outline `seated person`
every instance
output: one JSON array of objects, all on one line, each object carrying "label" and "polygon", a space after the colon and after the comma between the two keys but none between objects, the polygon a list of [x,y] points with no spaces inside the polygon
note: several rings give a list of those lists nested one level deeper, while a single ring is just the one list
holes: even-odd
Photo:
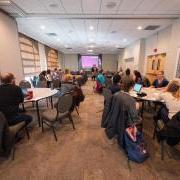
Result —
[{"label": "seated person", "polygon": [[113,78],[113,85],[109,87],[110,90],[112,94],[114,94],[119,91],[120,91],[120,85],[119,84],[120,80],[119,76],[115,75]]},{"label": "seated person", "polygon": [[140,72],[136,70],[134,70],[134,75],[133,79],[135,83],[139,84],[143,84],[143,82],[142,77]]},{"label": "seated person", "polygon": [[1,110],[4,114],[10,126],[18,123],[24,121],[28,124],[32,121],[32,117],[28,115],[22,114],[19,113],[19,104],[23,102],[24,101],[24,97],[22,91],[20,87],[15,85],[15,79],[14,75],[10,73],[5,73],[7,74],[1,74],[1,77],[0,77],[2,85],[1,83],[0,88],[0,112]]},{"label": "seated person", "polygon": [[72,80],[73,78],[74,77],[70,74],[69,69],[65,69],[65,75],[64,73],[63,81],[67,82]]},{"label": "seated person", "polygon": [[133,86],[134,82],[130,72],[130,71],[129,67],[128,70],[127,68],[125,74],[122,78],[122,87],[125,92],[129,92],[128,91],[129,86]]},{"label": "seated person", "polygon": [[105,78],[103,74],[103,70],[100,70],[98,75],[96,79],[96,91],[101,92],[102,92],[103,85],[104,87],[105,85]]},{"label": "seated person", "polygon": [[157,120],[161,119],[166,124],[180,109],[180,82],[177,80],[172,80],[168,85],[164,92],[158,95],[160,100],[164,100],[166,107],[162,106],[158,112],[157,116],[155,117]]},{"label": "seated person", "polygon": [[169,80],[165,79],[164,75],[164,71],[159,71],[157,74],[157,79],[153,82],[152,86],[153,84],[153,87],[158,88],[163,88],[167,86],[169,82],[167,81]]}]

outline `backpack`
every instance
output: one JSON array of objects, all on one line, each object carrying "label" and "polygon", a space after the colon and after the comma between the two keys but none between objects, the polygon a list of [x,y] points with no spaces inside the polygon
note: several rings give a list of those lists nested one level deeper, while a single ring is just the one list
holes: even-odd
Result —
[{"label": "backpack", "polygon": [[132,139],[127,131],[125,131],[124,136],[124,147],[128,157],[128,159],[138,163],[141,163],[145,161],[149,156],[149,155],[145,147],[143,135],[141,132],[137,131],[136,134],[135,140]]}]

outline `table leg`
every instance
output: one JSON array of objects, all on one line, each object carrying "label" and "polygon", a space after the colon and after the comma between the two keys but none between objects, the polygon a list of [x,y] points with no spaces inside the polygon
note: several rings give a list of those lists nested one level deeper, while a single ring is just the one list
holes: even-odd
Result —
[{"label": "table leg", "polygon": [[36,101],[36,105],[37,115],[39,127],[41,127],[41,121],[40,123],[41,119],[40,121],[40,115],[39,108],[38,101]]},{"label": "table leg", "polygon": [[144,103],[146,102],[142,101],[142,105],[141,114],[142,119],[143,118],[144,108]]},{"label": "table leg", "polygon": [[52,95],[50,98],[51,106],[52,110],[53,108],[53,104]]}]

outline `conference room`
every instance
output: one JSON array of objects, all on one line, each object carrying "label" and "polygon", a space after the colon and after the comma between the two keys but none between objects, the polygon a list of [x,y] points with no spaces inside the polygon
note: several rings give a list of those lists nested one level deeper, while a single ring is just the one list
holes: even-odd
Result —
[{"label": "conference room", "polygon": [[150,179],[180,179],[180,174],[179,164],[180,160],[180,0],[53,0],[0,0],[0,179],[34,179],[89,180]]}]

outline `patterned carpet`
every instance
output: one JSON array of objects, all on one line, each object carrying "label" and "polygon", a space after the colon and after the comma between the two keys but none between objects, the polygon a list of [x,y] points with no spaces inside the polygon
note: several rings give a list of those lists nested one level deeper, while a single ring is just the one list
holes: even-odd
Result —
[{"label": "patterned carpet", "polygon": [[[58,142],[55,142],[52,132],[47,127],[44,133],[42,133],[40,128],[36,126],[36,114],[34,110],[30,108],[31,104],[27,105],[27,109],[28,113],[32,114],[34,118],[34,122],[32,130],[30,132],[31,137],[29,141],[25,138],[17,144],[17,148],[14,162],[10,159],[8,160],[0,161],[0,179],[3,180],[20,180],[18,179],[25,180],[47,180],[96,180],[133,180],[135,179],[140,180],[149,179],[147,180],[164,179],[180,179],[180,170],[179,161],[176,160],[166,155],[164,161],[161,161],[160,156],[160,148],[156,140],[152,140],[152,115],[147,113],[145,114],[144,123],[144,129],[146,141],[148,145],[148,149],[150,153],[150,158],[142,164],[138,164],[131,162],[128,165],[127,159],[123,151],[118,146],[115,140],[108,140],[104,132],[104,129],[100,128],[101,115],[103,106],[103,97],[100,95],[93,92],[93,81],[88,81],[84,87],[83,85],[83,90],[86,95],[85,101],[81,105],[79,109],[80,115],[79,117],[76,112],[73,112],[73,118],[76,126],[76,130],[73,130],[71,125],[68,120],[64,121],[62,125],[57,125],[57,132]],[[45,102],[41,102],[41,111],[45,110]]]}]

